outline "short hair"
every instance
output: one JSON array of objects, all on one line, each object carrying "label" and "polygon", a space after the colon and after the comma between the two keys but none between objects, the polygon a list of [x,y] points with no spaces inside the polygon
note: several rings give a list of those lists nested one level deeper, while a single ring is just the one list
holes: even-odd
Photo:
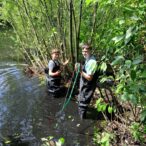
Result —
[{"label": "short hair", "polygon": [[51,54],[56,53],[60,53],[59,49],[55,48],[51,50]]},{"label": "short hair", "polygon": [[92,50],[92,49],[91,45],[90,45],[86,43],[85,43],[81,45],[81,48],[84,49]]}]

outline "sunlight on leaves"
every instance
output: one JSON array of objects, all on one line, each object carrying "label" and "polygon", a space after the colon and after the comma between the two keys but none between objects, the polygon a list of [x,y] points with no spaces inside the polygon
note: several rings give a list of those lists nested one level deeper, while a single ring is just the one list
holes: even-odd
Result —
[{"label": "sunlight on leaves", "polygon": [[116,43],[117,43],[121,41],[124,37],[123,35],[121,36],[117,36],[111,39],[115,42]]}]

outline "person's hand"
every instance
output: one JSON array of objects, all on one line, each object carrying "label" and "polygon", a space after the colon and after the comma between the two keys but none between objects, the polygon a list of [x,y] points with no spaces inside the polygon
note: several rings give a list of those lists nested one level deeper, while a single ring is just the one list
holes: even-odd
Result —
[{"label": "person's hand", "polygon": [[78,63],[75,63],[74,69],[76,70],[74,71],[77,71],[78,65]]},{"label": "person's hand", "polygon": [[80,63],[76,63],[75,66],[75,70],[76,72],[79,68],[79,72],[80,71],[82,67]]},{"label": "person's hand", "polygon": [[69,59],[67,59],[63,64],[63,65],[67,65],[69,61]]},{"label": "person's hand", "polygon": [[56,73],[57,76],[60,76],[61,74],[61,70],[58,70]]}]

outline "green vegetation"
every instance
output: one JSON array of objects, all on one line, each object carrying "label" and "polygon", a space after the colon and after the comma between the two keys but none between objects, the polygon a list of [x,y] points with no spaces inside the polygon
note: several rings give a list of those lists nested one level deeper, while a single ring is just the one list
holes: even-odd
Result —
[{"label": "green vegetation", "polygon": [[17,46],[16,41],[16,36],[12,28],[5,27],[1,27],[0,30],[0,60],[16,60],[14,61],[22,60],[22,54],[21,56]]},{"label": "green vegetation", "polygon": [[61,146],[65,143],[65,139],[62,137],[57,140],[55,140],[53,136],[49,136],[46,138],[41,138],[41,141],[44,143],[40,146],[53,146],[53,145],[57,146]]},{"label": "green vegetation", "polygon": [[[72,68],[76,61],[81,60],[79,45],[82,42],[86,42],[91,43],[94,49],[93,50],[101,64],[101,69],[106,71],[107,63],[111,64],[115,73],[115,86],[108,88],[108,92],[110,92],[113,101],[106,104],[101,100],[97,100],[95,106],[99,112],[102,112],[107,123],[111,124],[106,127],[104,126],[100,137],[99,130],[95,131],[95,135],[94,139],[95,143],[102,145],[132,145],[137,144],[142,145],[146,143],[146,95],[146,49],[146,5],[145,0],[68,0],[36,0],[35,2],[31,0],[12,0],[14,1],[6,0],[1,0],[0,17],[2,24],[9,23],[14,29],[16,36],[17,48],[19,48],[19,52],[23,53],[27,62],[38,68],[44,68],[50,55],[50,49],[57,47],[62,51],[61,59],[64,60],[69,57],[71,60]],[[100,97],[103,98],[107,96],[106,89],[102,89],[100,93]],[[113,117],[109,120],[106,114],[108,108],[108,113],[113,113],[115,117]],[[108,79],[105,75],[101,77],[101,82],[105,81]],[[7,41],[1,37],[1,41]]]}]

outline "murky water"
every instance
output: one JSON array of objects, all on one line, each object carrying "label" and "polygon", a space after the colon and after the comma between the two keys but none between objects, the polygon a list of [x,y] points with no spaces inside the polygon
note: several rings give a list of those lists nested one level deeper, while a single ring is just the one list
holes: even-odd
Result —
[{"label": "murky water", "polygon": [[0,63],[0,140],[4,142],[4,139],[18,134],[21,139],[25,144],[23,145],[32,146],[41,146],[41,137],[53,136],[57,139],[61,137],[65,137],[65,146],[91,146],[94,144],[92,143],[93,133],[94,121],[90,120],[85,120],[81,121],[78,116],[77,109],[77,104],[75,101],[71,101],[64,111],[62,115],[56,116],[61,109],[63,105],[65,98],[55,98],[55,99],[51,97],[47,94],[45,85],[41,85],[39,80],[37,77],[33,77],[29,78],[23,72],[23,64],[8,63]]}]

